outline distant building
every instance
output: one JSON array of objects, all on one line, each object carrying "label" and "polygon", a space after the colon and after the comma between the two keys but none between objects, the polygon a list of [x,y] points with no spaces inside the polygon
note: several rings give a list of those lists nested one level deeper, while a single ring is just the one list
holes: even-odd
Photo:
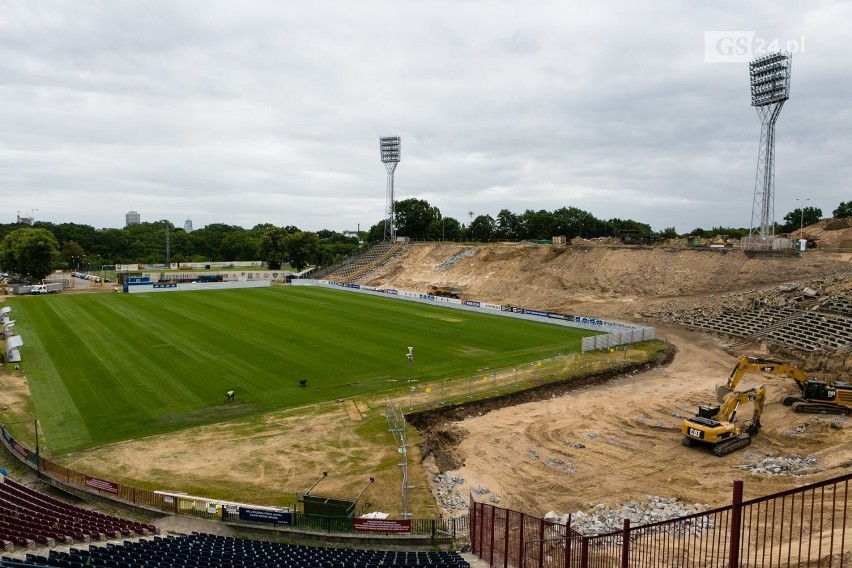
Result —
[{"label": "distant building", "polygon": [[19,211],[17,218],[16,223],[21,224],[33,225],[34,223],[34,217],[29,217],[21,216]]},{"label": "distant building", "polygon": [[192,232],[193,228],[193,225],[191,219],[187,218],[184,223],[184,229],[187,233]]},{"label": "distant building", "polygon": [[127,212],[125,216],[126,218],[126,222],[125,226],[128,227],[132,225],[137,225],[141,223],[141,217],[139,213],[131,210],[132,211]]}]

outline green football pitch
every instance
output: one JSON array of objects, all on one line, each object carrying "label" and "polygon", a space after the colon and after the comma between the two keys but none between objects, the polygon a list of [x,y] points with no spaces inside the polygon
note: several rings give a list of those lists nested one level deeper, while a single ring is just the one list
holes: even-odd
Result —
[{"label": "green football pitch", "polygon": [[[579,351],[581,339],[588,331],[352,293],[308,287],[277,287],[273,288],[176,293],[56,295],[10,299],[17,331],[24,339],[22,368],[27,377],[39,422],[51,453],[56,455],[128,439],[158,434],[265,412],[341,398],[377,394],[407,389],[409,346],[415,347],[411,375],[419,384],[434,380],[470,376],[480,369],[508,367],[553,355]],[[235,390],[235,402],[225,403],[225,392]]]}]

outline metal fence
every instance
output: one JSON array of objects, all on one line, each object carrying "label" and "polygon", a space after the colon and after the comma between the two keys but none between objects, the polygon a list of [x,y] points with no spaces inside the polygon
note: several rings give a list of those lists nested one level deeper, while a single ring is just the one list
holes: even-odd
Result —
[{"label": "metal fence", "polygon": [[765,497],[743,501],[743,482],[734,482],[732,503],[724,507],[667,521],[634,527],[625,518],[622,530],[602,535],[583,536],[570,528],[570,517],[567,525],[554,524],[542,519],[471,500],[470,521],[471,546],[475,554],[494,567],[539,568],[668,567],[723,568],[767,568],[795,566],[834,567],[852,566],[852,510],[849,503],[851,474]]}]

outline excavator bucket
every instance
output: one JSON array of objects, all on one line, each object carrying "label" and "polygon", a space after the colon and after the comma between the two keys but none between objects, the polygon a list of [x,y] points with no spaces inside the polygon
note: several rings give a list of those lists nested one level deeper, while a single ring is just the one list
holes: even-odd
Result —
[{"label": "excavator bucket", "polygon": [[721,403],[725,401],[726,397],[734,391],[726,385],[718,385],[716,388],[717,400]]}]

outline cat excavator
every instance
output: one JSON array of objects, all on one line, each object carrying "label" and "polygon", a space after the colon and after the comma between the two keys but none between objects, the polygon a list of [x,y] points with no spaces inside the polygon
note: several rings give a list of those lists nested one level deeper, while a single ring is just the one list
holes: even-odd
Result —
[{"label": "cat excavator", "polygon": [[[684,419],[682,423],[683,445],[690,447],[702,444],[712,446],[712,453],[719,457],[726,455],[750,445],[752,437],[760,431],[760,420],[763,410],[766,393],[765,387],[762,385],[745,391],[728,393],[720,404],[711,406],[701,405],[695,417]],[[750,421],[737,421],[737,411],[740,405],[748,402],[752,403],[754,407],[753,414]]]},{"label": "cat excavator", "polygon": [[852,385],[841,381],[826,381],[807,377],[800,369],[785,362],[769,359],[748,356],[742,358],[732,371],[726,384],[717,387],[717,399],[721,403],[729,393],[733,392],[744,375],[750,372],[762,372],[790,377],[796,382],[801,392],[800,396],[786,396],[783,401],[784,406],[792,406],[793,410],[799,413],[835,414],[846,415],[852,413]]}]

